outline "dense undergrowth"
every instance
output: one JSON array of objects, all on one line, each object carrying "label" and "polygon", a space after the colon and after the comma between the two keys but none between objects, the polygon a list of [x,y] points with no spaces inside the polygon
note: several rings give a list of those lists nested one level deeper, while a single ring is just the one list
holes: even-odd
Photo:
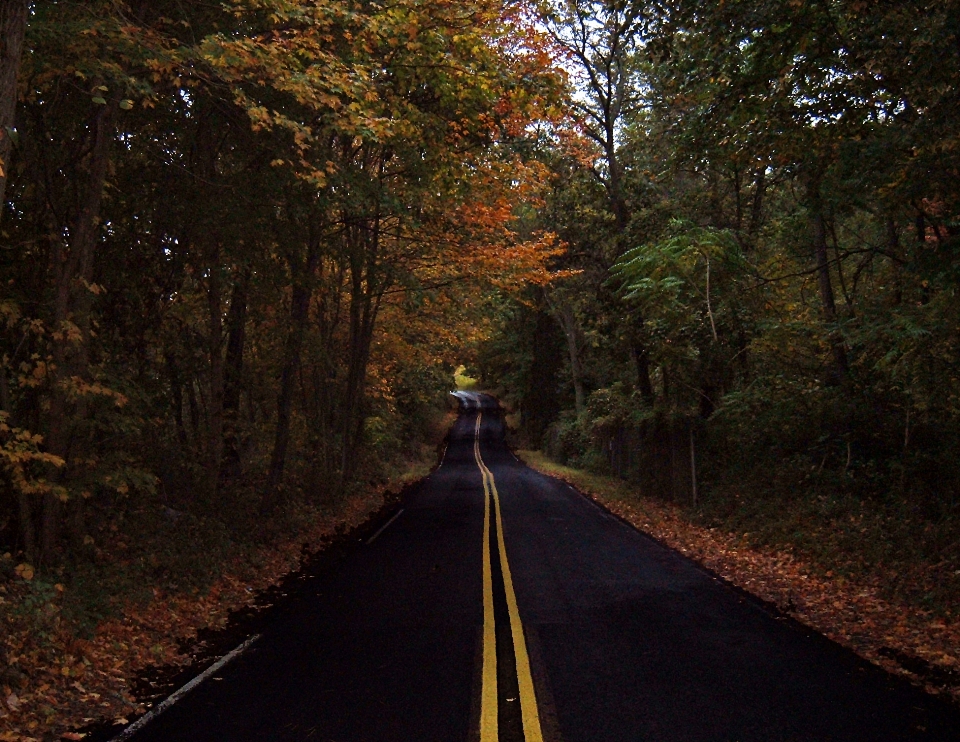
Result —
[{"label": "dense undergrowth", "polygon": [[543,21],[567,62],[576,96],[573,106],[587,140],[581,148],[554,147],[544,155],[553,187],[529,225],[554,230],[569,248],[554,264],[565,271],[557,281],[498,304],[476,363],[484,383],[500,385],[532,447],[542,448],[558,460],[633,481],[645,495],[689,509],[689,517],[743,534],[752,542],[794,546],[828,571],[877,577],[887,595],[951,616],[960,604],[960,375],[960,188],[957,8],[949,3],[701,3],[678,0],[658,3],[545,2]]},{"label": "dense undergrowth", "polygon": [[[649,477],[648,465],[653,457],[670,459],[670,431],[663,418],[656,429],[651,415],[632,422],[650,438],[624,436],[624,428],[631,424],[629,416],[609,418],[609,393],[580,416],[563,415],[546,436],[546,449],[555,460],[602,475],[618,475],[648,496],[679,508],[691,522],[740,534],[747,543],[793,549],[823,572],[862,579],[878,586],[883,595],[946,617],[955,616],[960,600],[960,501],[955,497],[955,468],[941,464],[949,459],[947,431],[934,431],[917,422],[913,434],[914,455],[895,450],[884,459],[883,430],[878,420],[872,428],[856,427],[871,432],[861,444],[854,433],[831,440],[830,424],[794,409],[735,410],[736,399],[708,420],[677,420],[683,446],[666,480]],[[617,454],[617,437],[650,449],[645,457],[636,452],[629,463]],[[693,502],[688,443],[691,423],[694,430],[698,501]]]},{"label": "dense undergrowth", "polygon": [[309,481],[305,478],[291,482],[282,506],[265,518],[258,509],[261,483],[255,480],[239,480],[215,502],[198,498],[189,503],[156,493],[134,497],[99,498],[86,510],[87,535],[46,571],[23,573],[18,556],[9,551],[0,556],[0,585],[20,584],[17,601],[5,600],[0,609],[29,616],[39,614],[38,630],[45,633],[51,613],[38,608],[47,603],[56,603],[56,627],[81,636],[90,636],[102,621],[116,617],[126,606],[148,604],[157,593],[203,595],[221,575],[224,568],[257,570],[262,567],[264,548],[311,528],[315,522],[333,517],[352,496],[423,469],[410,469],[411,462],[432,462],[435,447],[449,421],[440,408],[435,408],[410,421],[405,439],[365,450],[361,477],[342,490],[311,491],[296,484]]},{"label": "dense undergrowth", "polygon": [[[268,518],[213,508],[189,512],[176,510],[159,501],[118,502],[91,518],[90,540],[57,566],[37,574],[23,572],[9,551],[0,560],[0,739],[58,738],[60,733],[95,721],[123,719],[144,709],[129,690],[134,677],[148,666],[162,664],[180,665],[191,661],[184,649],[199,630],[221,628],[234,610],[253,605],[259,592],[295,569],[310,552],[322,548],[333,536],[358,525],[383,505],[385,495],[426,475],[437,462],[436,453],[453,415],[435,407],[403,447],[380,451],[364,468],[367,478],[337,496],[319,500],[301,489],[289,492],[284,505]],[[243,503],[243,493],[237,492],[231,502]]]}]

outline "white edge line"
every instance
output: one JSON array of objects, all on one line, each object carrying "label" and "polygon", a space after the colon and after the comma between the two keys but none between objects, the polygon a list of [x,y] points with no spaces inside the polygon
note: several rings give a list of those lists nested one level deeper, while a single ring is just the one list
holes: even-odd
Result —
[{"label": "white edge line", "polygon": [[393,517],[389,520],[375,533],[367,540],[366,544],[369,545],[384,531],[405,511],[402,507]]},{"label": "white edge line", "polygon": [[620,519],[615,516],[608,510],[597,502],[590,496],[583,493],[569,483],[565,482],[566,487],[571,491],[587,502],[600,513],[601,517],[611,521],[620,522]]},{"label": "white edge line", "polygon": [[258,633],[249,638],[230,652],[223,656],[208,668],[165,699],[132,724],[127,727],[119,734],[110,740],[110,742],[122,742],[128,739],[170,707],[176,703],[200,684],[242,653],[261,637]]}]

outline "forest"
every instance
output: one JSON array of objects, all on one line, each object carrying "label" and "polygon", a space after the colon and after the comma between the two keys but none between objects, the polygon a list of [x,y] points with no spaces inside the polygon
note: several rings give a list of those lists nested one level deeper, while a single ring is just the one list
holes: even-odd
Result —
[{"label": "forest", "polygon": [[[544,168],[530,156],[531,126],[561,118],[563,84],[525,9],[492,2],[307,0],[4,2],[0,3],[0,278],[0,702],[0,718],[35,713],[34,725],[68,706],[63,697],[27,703],[29,687],[70,688],[96,651],[76,649],[130,606],[162,606],[169,596],[206,595],[219,577],[275,568],[281,540],[296,554],[318,523],[347,521],[351,498],[377,487],[418,459],[443,413],[460,345],[468,340],[485,292],[544,282],[559,248],[550,232],[514,228],[515,205],[538,201]],[[158,657],[175,638],[174,615],[151,642],[111,639],[107,657],[139,643]]]},{"label": "forest", "polygon": [[568,106],[579,138],[565,148],[546,148],[551,187],[531,226],[555,231],[567,249],[554,265],[570,274],[501,304],[475,362],[520,415],[525,444],[579,467],[629,479],[644,492],[685,506],[694,520],[745,534],[751,542],[794,546],[839,574],[874,575],[887,591],[928,610],[950,613],[960,596],[960,477],[958,235],[960,8],[956,3],[830,2],[616,3],[547,3],[542,23],[573,85]]},{"label": "forest", "polygon": [[15,654],[55,636],[90,636],[129,600],[205,591],[232,559],[243,559],[389,477],[428,446],[461,362],[511,411],[514,442],[576,467],[625,479],[702,523],[799,550],[840,574],[882,576],[884,593],[949,618],[960,593],[960,5],[954,0],[733,0],[709,4],[679,0],[222,0],[0,0],[0,597],[0,611],[24,645],[0,647],[0,687],[21,682]]},{"label": "forest", "polygon": [[[273,2],[107,3],[4,3],[11,86],[5,90],[2,341],[3,542],[36,571],[62,567],[82,554],[92,524],[147,503],[213,519],[209,527],[241,532],[288,504],[292,494],[314,504],[338,498],[420,435],[425,415],[450,383],[450,358],[479,290],[544,280],[555,248],[547,232],[518,234],[511,227],[513,203],[536,196],[539,168],[524,154],[530,121],[553,114],[562,87],[524,21],[494,4]],[[18,76],[13,55],[18,22],[22,46]]]}]

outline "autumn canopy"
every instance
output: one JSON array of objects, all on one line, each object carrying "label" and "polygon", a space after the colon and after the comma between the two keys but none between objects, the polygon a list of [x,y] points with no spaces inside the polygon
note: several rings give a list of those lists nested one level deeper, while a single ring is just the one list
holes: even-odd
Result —
[{"label": "autumn canopy", "polygon": [[[346,522],[345,502],[382,486],[413,460],[434,461],[454,370],[462,364],[505,403],[514,443],[541,449],[555,461],[629,481],[637,493],[677,504],[689,521],[802,554],[827,573],[861,578],[918,611],[951,617],[960,598],[960,14],[956,0],[881,2],[550,0],[87,0],[0,0],[0,595],[0,636],[60,637],[66,646],[131,605],[156,606],[156,596],[209,596],[211,585],[267,563],[320,523]],[[0,645],[0,689],[16,654]]]},{"label": "autumn canopy", "polygon": [[[2,455],[18,514],[16,540],[29,563],[49,563],[66,540],[82,544],[87,514],[118,498],[159,498],[177,508],[232,506],[236,488],[256,482],[257,493],[244,506],[268,515],[282,502],[290,470],[307,498],[335,497],[405,440],[415,440],[417,412],[442,386],[482,286],[512,287],[548,280],[546,260],[558,250],[548,230],[517,232],[518,204],[537,200],[542,170],[528,157],[533,130],[557,115],[561,79],[523,10],[498,3],[240,0],[228,3],[105,2],[31,5],[19,73],[19,105],[7,121],[3,272]],[[8,11],[7,30],[15,35],[16,13]]]}]

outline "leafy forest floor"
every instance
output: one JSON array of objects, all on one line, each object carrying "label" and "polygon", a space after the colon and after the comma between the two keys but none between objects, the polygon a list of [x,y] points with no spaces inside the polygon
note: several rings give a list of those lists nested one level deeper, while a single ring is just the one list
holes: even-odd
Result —
[{"label": "leafy forest floor", "polygon": [[837,575],[822,558],[815,560],[798,548],[751,544],[750,535],[694,523],[697,515],[686,508],[639,495],[635,486],[617,478],[595,474],[555,463],[539,451],[523,450],[516,452],[531,468],[570,483],[623,519],[740,588],[773,605],[784,613],[893,673],[903,675],[930,692],[960,703],[960,621],[936,616],[928,609],[880,597],[885,592],[882,573],[856,577]]},{"label": "leafy forest floor", "polygon": [[[306,558],[324,549],[338,535],[355,529],[375,514],[396,491],[426,475],[436,462],[436,440],[420,446],[419,456],[410,456],[396,466],[389,481],[365,488],[324,509],[316,508],[298,518],[298,527],[209,568],[216,574],[205,589],[174,592],[150,585],[138,585],[136,591],[111,597],[123,604],[87,632],[65,617],[64,605],[74,587],[60,583],[48,584],[40,577],[15,571],[11,554],[0,556],[0,742],[21,742],[82,739],[86,734],[76,731],[97,722],[124,724],[147,709],[134,695],[132,685],[148,667],[190,665],[198,634],[224,628],[233,613],[258,609],[258,596],[299,568]],[[101,559],[108,563],[129,564],[128,547],[119,539],[103,544]],[[449,413],[433,426],[437,439],[445,433],[453,413]]]}]

